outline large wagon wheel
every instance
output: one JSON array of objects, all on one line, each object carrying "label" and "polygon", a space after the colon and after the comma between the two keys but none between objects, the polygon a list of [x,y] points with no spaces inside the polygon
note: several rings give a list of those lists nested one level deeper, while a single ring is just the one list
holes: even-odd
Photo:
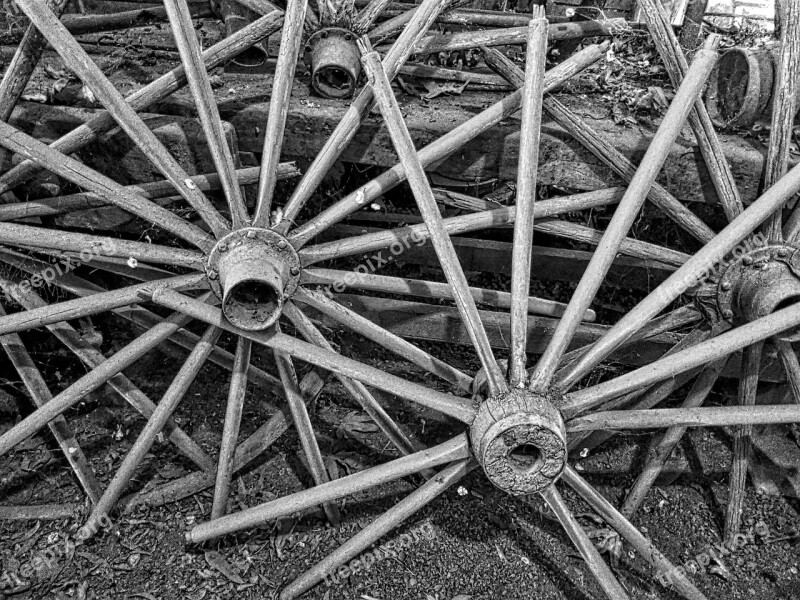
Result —
[{"label": "large wagon wheel", "polygon": [[[769,229],[769,243],[754,245],[709,279],[708,270],[735,250],[800,188],[800,166],[778,181],[746,210],[726,196],[730,225],[717,235],[653,182],[667,152],[693,108],[716,57],[713,38],[696,55],[657,134],[624,194],[602,192],[533,203],[541,106],[567,127],[573,115],[544,92],[602,55],[604,47],[589,47],[545,75],[546,22],[538,11],[529,30],[526,79],[495,55],[495,66],[523,88],[420,151],[415,151],[389,82],[445,1],[425,0],[413,14],[384,61],[362,39],[361,60],[369,82],[282,209],[272,210],[290,85],[302,39],[305,3],[288,3],[262,164],[257,206],[252,218],[245,206],[184,0],[165,2],[185,70],[155,84],[161,94],[188,79],[228,203],[230,221],[203,194],[209,180],[187,176],[136,115],[147,95],[125,100],[91,62],[51,10],[35,0],[17,0],[35,26],[109,111],[50,147],[2,123],[0,145],[30,159],[0,177],[3,193],[41,166],[175,235],[178,246],[157,245],[7,222],[0,223],[3,262],[31,272],[54,267],[31,252],[72,254],[102,249],[106,269],[145,281],[109,291],[67,273],[58,282],[79,298],[48,305],[27,286],[3,279],[4,291],[27,310],[0,317],[4,345],[39,408],[0,437],[0,456],[50,424],[94,506],[87,527],[111,513],[159,432],[166,429],[172,442],[201,468],[190,487],[216,486],[211,520],[190,530],[187,541],[196,544],[320,505],[335,523],[340,498],[419,472],[430,480],[285,589],[285,598],[298,595],[369,546],[478,466],[496,486],[512,495],[542,494],[609,598],[628,597],[564,501],[558,488],[566,483],[596,511],[658,572],[673,572],[672,583],[686,598],[704,597],[631,523],[568,465],[568,450],[582,445],[586,432],[659,427],[667,430],[623,511],[630,516],[685,426],[738,426],[727,535],[737,532],[747,463],[746,426],[800,421],[799,405],[753,406],[763,341],[777,345],[790,383],[797,389],[800,373],[789,333],[800,324],[795,266],[797,225],[790,220],[784,242],[776,225]],[[472,377],[373,324],[313,288],[340,281],[347,273],[317,268],[313,264],[378,249],[410,239],[431,241],[450,287],[362,274],[351,276],[347,284],[360,289],[450,297],[455,303],[483,368]],[[529,297],[532,235],[539,218],[619,202],[607,231],[590,235],[598,247],[538,362],[526,371],[527,313],[539,305]],[[522,145],[516,207],[443,219],[423,170],[521,107]],[[326,472],[304,399],[322,384],[315,372],[297,382],[295,358],[335,374],[403,456],[386,464],[332,481]],[[509,306],[512,336],[507,372],[496,358],[475,305],[488,294],[468,286],[449,236],[515,222],[512,294],[490,296]],[[96,387],[109,383],[149,419],[110,483],[102,490],[62,417]],[[295,221],[321,179],[375,100],[401,159],[400,164],[299,225]],[[148,188],[125,188],[69,157],[78,145],[115,122],[140,146],[205,223],[200,228],[148,199]],[[677,266],[670,277],[592,345],[566,352],[617,253],[654,253]],[[292,418],[316,486],[240,512],[226,514],[231,475],[283,432]],[[232,369],[224,436],[217,463],[169,419],[192,381],[209,358]],[[305,312],[310,306],[451,384],[452,394],[383,371],[336,353]],[[698,323],[698,312],[684,307],[661,314],[692,288],[706,303],[705,320],[668,356],[618,377],[581,387],[588,373],[629,340]],[[406,179],[425,223],[419,225],[312,245],[316,235]],[[365,386],[380,389],[463,422],[469,430],[434,448],[422,449],[394,422]],[[92,369],[53,398],[16,334],[44,325]],[[154,404],[120,374],[127,366],[170,338],[192,349],[159,404]],[[625,238],[647,195],[706,245],[692,257]],[[121,311],[150,329],[108,359],[86,347],[67,321],[108,311]],[[289,407],[237,448],[244,390],[250,377],[274,386]],[[739,403],[734,407],[700,407],[728,358],[744,348],[745,356]],[[675,385],[700,371],[683,408],[651,410]],[[253,341],[274,351],[278,379],[249,366]],[[275,29],[281,17],[271,13],[235,40],[241,50]],[[233,357],[215,345],[223,330],[238,340]],[[148,301],[175,311],[165,320],[137,305]],[[192,319],[208,325],[200,338],[183,329]],[[13,66],[4,80],[4,94],[18,74]]]}]

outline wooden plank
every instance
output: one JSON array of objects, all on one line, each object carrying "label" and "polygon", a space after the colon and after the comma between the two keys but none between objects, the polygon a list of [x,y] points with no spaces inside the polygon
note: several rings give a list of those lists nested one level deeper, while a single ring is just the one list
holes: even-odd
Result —
[{"label": "wooden plank", "polygon": [[[346,294],[335,294],[334,299],[400,337],[451,344],[470,345],[470,340],[456,308],[452,307],[401,300]],[[637,366],[649,364],[659,358],[683,338],[683,334],[668,333],[624,345],[610,356],[606,364]],[[510,337],[510,318],[508,313],[486,310],[478,310],[492,346],[499,350],[507,350]],[[536,355],[543,351],[557,324],[557,319],[530,316],[528,322],[527,351]],[[570,348],[576,348],[594,342],[608,329],[608,325],[589,323],[582,323],[578,330]],[[785,382],[785,375],[779,360],[774,356],[765,354],[760,377],[761,382]],[[722,374],[726,378],[736,379],[740,377],[741,367],[740,354],[731,358]],[[309,307],[304,306],[304,311],[317,322],[334,329],[341,328],[336,322]]]},{"label": "wooden plank", "polygon": [[[508,242],[453,236],[453,242],[458,256],[464,270],[468,272],[484,272],[511,275],[512,244]],[[583,274],[593,252],[533,246],[532,277],[537,280],[565,281],[574,282]],[[619,256],[610,270],[607,285],[645,290],[652,289],[672,273],[675,268],[655,262]],[[402,264],[414,264],[437,267],[439,263],[434,250],[428,243],[418,247],[412,244],[397,260]],[[377,228],[340,224],[335,226],[324,236],[319,236],[319,242],[348,237],[377,230]]]},{"label": "wooden plank", "polygon": [[[465,182],[492,180],[515,181],[518,160],[519,122],[513,117],[474,139],[460,152],[438,164],[432,172]],[[600,189],[620,183],[614,174],[572,139],[563,129],[546,119],[543,124],[540,154],[540,183],[580,190]],[[501,97],[500,93],[484,92],[426,101],[399,93],[398,98],[415,145],[418,149],[443,135]],[[343,105],[308,95],[305,82],[295,82],[287,126],[283,157],[308,158],[315,156],[344,112]],[[689,132],[674,145],[659,181],[682,201],[716,202],[716,195],[698,149]],[[247,82],[247,101],[229,99],[221,108],[223,116],[237,129],[241,150],[258,152],[263,143],[263,128],[269,105],[265,102],[252,102],[261,94],[261,83]],[[569,99],[568,103],[582,114],[592,118],[592,122],[626,156],[638,164],[647,148],[653,132],[642,127],[620,128],[607,118],[607,111],[587,100]],[[385,167],[393,166],[398,161],[385,129],[376,115],[371,115],[342,156],[342,160]],[[737,136],[721,136],[726,156],[732,165],[742,197],[747,201],[756,199],[758,191],[757,183],[764,161],[760,149]]]},{"label": "wooden plank", "polygon": [[[496,126],[471,142],[461,151],[428,171],[468,183],[488,180],[515,181],[518,158],[519,124],[515,117]],[[559,127],[547,120],[543,123],[539,170],[541,183],[579,190],[599,189],[618,184],[619,180]],[[216,96],[223,118],[231,123],[237,133],[240,151],[261,152],[269,103],[262,100],[270,95],[271,78],[226,74]],[[306,79],[300,77],[294,84],[285,137],[283,159],[314,157],[343,114],[347,104],[310,96]],[[398,98],[415,145],[419,148],[440,137],[502,97],[502,93],[484,92],[424,101],[399,92]],[[716,196],[691,133],[687,133],[674,146],[659,181],[682,201],[715,201]],[[642,126],[622,128],[609,121],[606,109],[589,99],[563,97],[571,108],[586,117],[626,156],[638,165],[652,137],[652,130]],[[756,142],[733,136],[721,136],[725,154],[732,166],[743,199],[748,202],[757,197],[759,177],[763,170],[763,148],[753,146]],[[397,157],[378,115],[371,115],[342,156],[345,161],[387,167],[397,164]],[[186,116],[192,104],[184,90],[151,111]],[[26,117],[33,123],[42,116],[40,106]]]},{"label": "wooden plank", "polygon": [[[78,153],[84,163],[123,185],[164,180],[162,176],[152,163],[121,130],[115,129]],[[198,119],[160,115],[142,114],[143,120],[176,159],[183,169],[190,175],[216,172],[214,162],[206,144],[202,127]],[[97,111],[89,109],[76,109],[25,102],[20,102],[9,120],[11,124],[38,139],[53,140],[82,124]],[[98,228],[111,228],[129,221],[131,216],[117,207],[105,207],[63,215],[56,218],[59,225]],[[224,132],[234,156],[238,160],[238,145],[233,127],[228,123],[223,123]]]},{"label": "wooden plank", "polygon": [[[393,333],[405,338],[441,342],[449,344],[470,345],[470,339],[456,308],[411,301],[343,294],[337,294],[335,300]],[[621,348],[611,359],[624,364],[637,365],[648,364],[660,357],[682,338],[678,335],[665,334]],[[478,310],[492,346],[497,349],[507,349],[510,338],[510,315],[506,312]],[[531,316],[528,321],[527,351],[536,354],[541,353],[553,332],[558,321],[552,318]],[[579,329],[570,348],[577,348],[594,341],[607,330],[609,326],[584,323]],[[340,328],[336,322],[312,308],[304,306],[304,310],[311,318],[327,327]]]}]

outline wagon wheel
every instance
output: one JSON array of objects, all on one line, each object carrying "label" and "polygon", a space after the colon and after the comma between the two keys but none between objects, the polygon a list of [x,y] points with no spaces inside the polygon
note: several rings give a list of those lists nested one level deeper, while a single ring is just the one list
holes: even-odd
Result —
[{"label": "wagon wheel", "polygon": [[[304,7],[290,4],[285,22],[256,209],[252,221],[244,204],[184,1],[167,1],[171,23],[230,209],[230,223],[205,197],[206,178],[188,178],[135,114],[142,104],[121,98],[46,7],[32,0],[18,0],[25,13],[109,110],[92,125],[120,123],[203,220],[210,233],[148,200],[146,189],[126,189],[68,157],[93,129],[86,127],[49,147],[5,124],[0,124],[0,144],[31,159],[1,176],[2,191],[40,165],[169,232],[184,245],[169,246],[0,222],[3,262],[34,273],[53,267],[19,250],[72,254],[101,248],[107,269],[146,281],[107,292],[69,273],[57,281],[79,298],[48,305],[27,286],[3,280],[4,291],[27,310],[0,318],[0,333],[38,409],[0,437],[0,456],[50,423],[94,505],[88,525],[109,515],[159,432],[166,428],[173,442],[202,469],[193,480],[195,489],[216,485],[212,520],[192,528],[187,539],[196,544],[320,505],[335,522],[338,499],[392,480],[444,466],[443,470],[284,590],[286,598],[302,593],[338,566],[358,554],[479,465],[497,487],[513,495],[542,494],[609,598],[627,596],[557,491],[564,481],[661,573],[673,568],[642,534],[567,464],[568,450],[583,443],[585,432],[635,428],[667,428],[662,447],[687,426],[747,426],[800,421],[798,405],[751,406],[762,341],[775,339],[791,383],[800,380],[789,331],[800,325],[792,243],[775,239],[743,254],[713,280],[704,278],[709,267],[730,253],[800,188],[800,166],[779,181],[739,216],[736,205],[726,206],[733,222],[715,237],[702,222],[661,191],[651,193],[679,224],[707,244],[691,258],[625,238],[714,62],[713,40],[694,59],[653,143],[624,194],[602,192],[533,203],[541,106],[568,122],[570,114],[553,99],[540,102],[543,93],[603,55],[604,47],[590,47],[544,75],[545,21],[538,13],[530,30],[527,79],[520,90],[417,153],[413,147],[389,83],[393,61],[379,59],[363,39],[362,62],[370,82],[280,212],[272,207],[287,100],[286,94],[301,41]],[[351,287],[395,293],[399,290],[433,296],[449,294],[458,308],[483,369],[471,377],[348,310],[313,288],[339,281],[346,273],[312,267],[318,262],[368,252],[408,238],[433,243],[450,287],[361,274],[351,279]],[[614,202],[620,202],[586,272],[537,363],[528,373],[525,354],[529,308],[530,250],[535,220]],[[422,169],[522,107],[522,147],[517,207],[442,219]],[[294,358],[335,373],[403,456],[386,464],[332,481],[326,472],[304,400],[322,385],[315,373],[297,382]],[[496,359],[475,305],[487,292],[468,287],[449,236],[516,222],[511,297],[492,296],[508,303],[513,333],[507,374]],[[65,412],[107,382],[149,418],[146,426],[106,489],[102,490],[61,417]],[[293,224],[327,168],[370,107],[374,96],[402,163],[301,224]],[[566,352],[617,252],[650,252],[681,265],[663,284],[591,345]],[[316,486],[237,513],[225,514],[231,474],[270,444],[290,418],[295,424]],[[217,464],[169,418],[207,359],[233,370],[222,446]],[[589,373],[628,340],[698,322],[697,312],[684,308],[660,314],[692,287],[713,300],[705,321],[665,358],[609,380],[579,387]],[[311,306],[451,384],[457,395],[390,374],[336,353],[305,313]],[[309,244],[314,236],[407,178],[425,224],[327,243]],[[91,366],[91,371],[53,398],[15,334],[44,325]],[[365,384],[437,411],[469,426],[468,432],[427,450],[420,449],[380,406]],[[192,351],[157,406],[121,375],[121,371],[170,337]],[[108,311],[121,311],[150,329],[108,359],[86,348],[67,321]],[[245,386],[254,377],[279,389],[289,408],[236,447]],[[739,406],[699,407],[730,354],[747,348]],[[444,2],[427,0],[416,10],[394,47],[395,67]],[[668,393],[670,383],[702,370],[683,408],[647,410]],[[253,341],[275,351],[278,379],[249,366]],[[253,25],[240,49],[276,27],[277,15],[267,15]],[[737,450],[732,494],[742,496],[747,452]],[[703,597],[679,572],[671,582],[687,598]],[[148,300],[175,311],[164,320],[137,305]],[[237,338],[233,357],[215,345],[223,330]],[[209,325],[200,338],[183,329],[192,319]],[[465,390],[482,380],[474,398]]]}]

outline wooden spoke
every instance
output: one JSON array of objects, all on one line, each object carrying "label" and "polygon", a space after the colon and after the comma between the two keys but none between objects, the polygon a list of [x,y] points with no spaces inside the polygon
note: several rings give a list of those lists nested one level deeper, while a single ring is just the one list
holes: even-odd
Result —
[{"label": "wooden spoke", "polygon": [[[690,258],[689,254],[625,236],[621,241],[619,248],[620,254],[650,261],[657,261],[666,265],[677,267],[681,266]],[[534,231],[589,244],[599,246],[605,233],[570,221],[551,219],[550,220],[540,221],[533,227]]]},{"label": "wooden spoke", "polygon": [[[188,183],[189,176],[182,168],[101,71],[53,13],[43,4],[34,0],[19,0],[18,4],[32,22],[61,56],[67,66],[73,70],[91,90],[127,134],[197,212],[217,236],[225,233],[229,228],[205,195]],[[145,218],[157,225],[167,226],[151,207],[151,216]],[[53,171],[52,165],[42,165]]]},{"label": "wooden spoke", "polygon": [[359,35],[366,34],[384,10],[391,4],[391,0],[371,0],[358,14],[352,28],[353,32]]},{"label": "wooden spoke", "polygon": [[252,341],[238,337],[235,358],[231,381],[229,385],[226,414],[219,455],[213,502],[211,515],[212,519],[220,517],[228,512],[227,508],[235,457],[235,451],[238,439],[244,402],[246,393],[248,369],[250,364]]},{"label": "wooden spoke", "polygon": [[[678,331],[701,321],[703,317],[697,309],[692,306],[683,306],[666,314],[651,320],[643,327],[638,330],[626,343],[630,344],[642,340],[670,332]],[[561,379],[563,371],[584,355],[591,349],[591,345],[587,345],[566,353],[561,362],[561,371],[557,371],[555,376],[557,381]]]},{"label": "wooden spoke", "polygon": [[[527,27],[503,27],[481,30],[465,31],[453,33],[442,33],[427,35],[414,46],[414,54],[425,55],[443,52],[452,52],[474,48],[523,44],[527,42]],[[600,21],[567,24],[559,23],[551,25],[547,33],[547,39],[552,42],[562,40],[580,38],[587,36],[598,36],[611,35],[610,30]],[[371,33],[370,38],[374,37]]]},{"label": "wooden spoke", "polygon": [[[693,131],[721,205],[730,222],[743,211],[743,205],[730,167],[710,116],[702,99],[698,99],[694,109],[689,116],[689,123]],[[662,4],[654,0],[641,0],[639,7],[674,87],[678,89],[687,73],[689,66],[670,19]]]},{"label": "wooden spoke", "polygon": [[[190,11],[186,0],[165,0],[165,8],[170,21],[172,31],[186,74],[201,124],[206,137],[206,143],[217,171],[229,208],[234,228],[239,228],[249,219],[243,196],[236,177],[234,159],[226,138],[214,95],[194,28]],[[274,165],[276,173],[278,165]]]},{"label": "wooden spoke", "polygon": [[186,536],[187,542],[196,544],[237,531],[258,526],[263,524],[300,511],[345,497],[437,466],[470,458],[470,453],[466,434],[462,434],[449,441],[426,450],[391,461],[385,464],[358,472],[351,475],[232,514],[195,526]]},{"label": "wooden spoke", "polygon": [[[138,506],[159,506],[189,497],[215,485],[215,478],[213,474],[201,471],[197,471],[161,485],[145,493],[134,494],[124,498],[120,503],[127,513]],[[232,472],[236,474],[261,455],[284,433],[288,430],[291,424],[291,415],[287,406],[272,416],[263,425],[236,448]],[[300,387],[303,397],[309,402],[314,400],[323,388],[325,380],[313,369],[304,377]]]},{"label": "wooden spoke", "polygon": [[[749,462],[752,454],[751,438],[754,424],[759,424],[760,420],[754,419],[735,427],[733,434],[733,455],[729,487],[729,495],[724,530],[724,540],[730,543],[739,531],[740,527],[746,493],[745,489]],[[742,374],[739,384],[736,408],[749,408],[754,407],[756,399],[763,347],[763,342],[759,341],[749,346],[745,347],[742,353]],[[796,404],[791,406],[798,408]]]},{"label": "wooden spoke", "polygon": [[273,193],[277,182],[277,167],[279,162],[295,71],[303,38],[304,22],[309,0],[288,0],[277,63],[271,94],[263,148],[260,179],[253,225],[257,227],[269,226]]},{"label": "wooden spoke", "polygon": [[[310,268],[303,271],[301,278],[302,283],[311,286],[322,286],[329,291],[331,287],[348,288],[410,296],[453,300],[452,288],[448,284],[365,273],[357,271],[342,271],[318,268]],[[480,288],[470,287],[469,291],[477,303],[484,303],[499,309],[506,309],[510,307],[510,293]],[[554,317],[561,316],[566,305],[560,302],[536,297],[528,297],[528,310],[530,314]],[[594,310],[587,310],[584,320],[590,322],[597,320]]]},{"label": "wooden spoke", "polygon": [[[152,447],[157,435],[161,432],[192,384],[206,361],[221,332],[217,327],[209,326],[178,372],[135,442],[126,455],[100,500],[95,506],[86,523],[91,524],[108,517],[139,466]],[[92,533],[96,532],[96,528],[89,527],[84,530]]]},{"label": "wooden spoke", "polygon": [[14,223],[0,223],[0,243],[9,245],[63,251],[88,252],[93,256],[101,253],[108,257],[117,257],[127,259],[133,258],[138,261],[193,268],[203,268],[203,256],[200,252],[179,248],[93,235],[49,229]]},{"label": "wooden spoke", "polygon": [[[62,196],[0,205],[0,221],[6,221],[37,216],[54,216],[70,212],[106,206],[110,203],[96,194],[89,192],[81,192]],[[181,196],[175,196],[172,184],[166,181],[160,181],[125,187],[145,198],[162,200],[159,204],[167,205],[180,200]],[[223,188],[219,174],[213,173],[189,177],[202,192],[219,190]],[[260,171],[257,166],[235,170],[235,175],[240,186],[257,183]],[[278,181],[299,176],[300,172],[294,163],[280,163],[278,171]]]},{"label": "wooden spoke", "polygon": [[594,510],[626,540],[643,559],[650,563],[658,574],[667,574],[672,584],[684,597],[690,600],[706,600],[704,595],[685,577],[685,570],[677,570],[664,555],[637,529],[602,496],[579,475],[571,466],[567,465],[562,476],[563,480]]},{"label": "wooden spoke", "polygon": [[224,318],[220,309],[159,286],[150,293],[153,301],[208,323],[218,326],[238,335],[244,336],[268,347],[282,351],[294,357],[350,378],[354,379],[451,416],[466,423],[471,423],[476,412],[470,401],[430,389],[424,386],[407,381],[356,361],[277,332],[254,332],[242,330],[233,326]]},{"label": "wooden spoke", "polygon": [[[260,40],[280,29],[283,18],[283,12],[276,10],[229,36],[203,53],[205,68],[209,71],[233,58]],[[134,111],[142,111],[150,106],[163,100],[187,84],[186,71],[182,65],[173,69],[127,97],[126,100]],[[51,148],[65,155],[69,155],[81,149],[118,125],[109,111],[102,111],[97,115],[51,144]],[[40,167],[33,160],[26,160],[0,176],[0,195],[25,182],[39,171]],[[224,225],[224,221],[220,219],[220,225]]]},{"label": "wooden spoke", "polygon": [[[690,255],[654,244],[627,237],[622,240],[619,250],[621,254],[643,259],[659,261],[667,265],[680,266],[689,259]],[[603,236],[602,232],[570,221],[551,219],[533,222],[533,231],[595,245],[599,244]],[[438,200],[464,210],[475,212],[496,210],[497,205],[483,200],[452,192],[439,192],[434,189],[434,194]],[[570,203],[586,195],[578,194],[571,196],[567,196],[551,199]],[[604,191],[610,199],[612,196],[617,203],[622,196],[617,196],[615,188]],[[589,197],[598,202],[603,201],[597,197],[593,197],[594,192],[589,192]],[[515,215],[514,223],[519,222]]]},{"label": "wooden spoke", "polygon": [[[620,511],[626,518],[631,518],[641,505],[650,489],[660,474],[664,466],[685,432],[686,427],[672,427],[662,434],[654,438],[646,455],[645,463],[639,475],[627,495]],[[708,366],[699,376],[692,387],[682,405],[684,409],[701,407],[728,361],[725,357]]]},{"label": "wooden spoke", "polygon": [[[0,85],[0,121],[8,122],[14,109],[28,84],[46,46],[46,41],[34,25],[29,25],[11,61],[7,66]],[[49,0],[48,6],[59,19],[67,6],[68,0]],[[4,172],[7,166],[6,161],[6,153],[4,149],[0,149],[0,172]]]},{"label": "wooden spoke", "polygon": [[[321,452],[319,448],[314,430],[296,379],[296,374],[290,356],[275,349],[274,353],[279,372],[284,388],[294,424],[315,485],[319,486],[330,481],[331,479],[325,467]],[[324,502],[323,508],[331,524],[335,526],[339,524],[341,516],[337,506],[331,502]]]},{"label": "wooden spoke", "polygon": [[362,63],[395,148],[406,171],[409,183],[430,235],[431,240],[447,280],[453,288],[456,303],[473,345],[486,372],[490,394],[495,395],[505,392],[508,388],[502,371],[495,358],[472,295],[468,291],[469,286],[438,208],[423,167],[418,157],[398,104],[377,53],[362,46]]},{"label": "wooden spoke", "polygon": [[718,56],[715,49],[719,43],[719,38],[715,35],[709,38],[703,49],[698,51],[689,72],[677,92],[637,171],[617,209],[588,265],[548,346],[535,367],[530,380],[531,389],[541,392],[548,389],[558,364],[571,341],[585,311],[589,307],[605,277],[618,251],[622,240],[630,229],[638,213],[689,113],[699,95]]},{"label": "wooden spoke", "polygon": [[800,403],[800,362],[792,346],[791,342],[778,338],[772,338],[777,349],[782,364],[787,376],[787,380],[795,403]]},{"label": "wooden spoke", "polygon": [[[281,230],[285,232],[300,212],[341,154],[357,133],[363,121],[374,106],[372,88],[365,86],[350,105],[335,129],[309,167],[284,208],[283,218],[286,222]],[[409,19],[407,25],[385,56],[384,65],[389,78],[393,79],[407,59],[414,45],[432,25],[435,19],[447,5],[450,0],[424,0]]]},{"label": "wooden spoke", "polygon": [[523,90],[519,160],[517,178],[515,224],[513,238],[510,317],[511,321],[511,334],[508,379],[512,387],[524,387],[526,382],[528,297],[530,293],[531,259],[533,241],[534,209],[537,181],[542,113],[541,109],[547,48],[547,20],[542,6],[533,8],[532,19],[529,26],[526,61],[527,68]]},{"label": "wooden spoke", "polygon": [[[79,444],[72,429],[62,415],[48,423],[50,430],[57,442],[65,458],[74,472],[79,483],[86,493],[92,504],[96,504],[102,495],[102,488],[89,462]],[[8,356],[21,379],[30,397],[37,408],[44,405],[52,399],[52,395],[41,373],[31,358],[26,348],[18,334],[0,335],[0,343]],[[0,305],[0,316],[6,316],[5,312]]]},{"label": "wooden spoke", "polygon": [[701,408],[687,409],[682,408],[620,411],[608,411],[579,417],[566,422],[567,432],[605,429],[641,429],[679,427],[711,427],[779,424],[800,422],[800,406],[793,404]]},{"label": "wooden spoke", "polygon": [[281,600],[288,600],[298,597],[321,581],[335,574],[337,568],[354,558],[407,520],[415,513],[430,503],[450,487],[459,481],[478,465],[474,462],[463,460],[454,463],[444,469],[434,478],[424,484],[377,518],[307,571],[283,589],[280,596]]},{"label": "wooden spoke", "polygon": [[[797,72],[800,68],[800,5],[790,2],[775,10],[783,11],[780,36],[779,58],[776,64],[770,135],[766,161],[763,189],[767,189],[777,182],[788,170],[791,147],[794,142],[793,123],[799,107],[797,98],[800,93],[800,76]],[[783,241],[783,210],[777,210],[765,225],[765,233],[770,240]],[[797,231],[793,213],[787,225],[788,240],[795,239]]]},{"label": "wooden spoke", "polygon": [[800,190],[800,166],[797,166],[755,201],[720,233],[635,307],[617,322],[569,371],[559,382],[560,387],[568,388],[584,376],[647,322],[655,316],[686,290],[705,279],[712,270],[715,264],[757,228],[771,214]]},{"label": "wooden spoke", "polygon": [[[107,359],[97,348],[85,342],[80,333],[65,321],[47,325],[48,330],[90,369],[96,369]],[[200,468],[210,472],[214,470],[214,461],[171,419],[165,428],[165,432],[168,438],[180,451]],[[126,377],[121,372],[108,379],[107,384],[135,409],[146,418],[150,418],[156,407],[152,400],[139,389]],[[48,305],[43,299],[33,292],[23,293],[17,288],[4,287],[4,282],[0,278],[0,285],[15,301],[28,310],[34,310]],[[155,326],[161,319],[152,322],[151,327]]]},{"label": "wooden spoke", "polygon": [[606,564],[582,527],[567,506],[559,493],[553,485],[540,494],[553,511],[569,537],[583,558],[592,574],[610,600],[626,600],[629,596]]},{"label": "wooden spoke", "polygon": [[[689,382],[697,375],[697,370],[693,369],[650,387],[644,387],[604,403],[593,410],[615,410],[623,408],[630,410],[647,410],[656,406],[669,397],[673,392]],[[604,443],[614,435],[614,431],[597,431],[574,434],[568,439],[568,449],[571,451],[577,448],[586,449],[592,449]],[[703,341],[711,336],[711,331],[698,327],[688,334],[663,356],[667,357]],[[563,410],[563,416],[568,419],[580,416],[581,412]]]},{"label": "wooden spoke", "polygon": [[745,347],[792,328],[800,324],[800,306],[794,305],[741,326],[668,357],[660,359],[647,366],[635,370],[622,376],[594,386],[568,393],[562,411],[582,411],[633,390],[674,376],[693,368],[715,361]]},{"label": "wooden spoke", "polygon": [[[624,155],[601,133],[553,97],[549,96],[543,99],[543,106],[549,117],[561,126],[574,138],[596,156],[607,166],[628,182],[632,181],[637,169],[633,163]],[[649,191],[648,198],[672,220],[698,240],[706,242],[713,238],[714,232],[682,203],[659,184],[655,182]],[[482,47],[487,65],[496,71],[517,88],[523,87],[525,74],[517,65],[497,49]]]},{"label": "wooden spoke", "polygon": [[43,520],[59,520],[72,518],[83,509],[83,503],[59,503],[57,504],[45,504],[29,506],[19,505],[14,505],[10,506],[6,505],[0,506],[0,521],[17,520],[32,520],[36,521]]},{"label": "wooden spoke", "polygon": [[[292,231],[290,237],[296,248],[304,245],[313,237],[379,197],[406,179],[405,167],[399,164],[323,211]],[[522,91],[517,91],[460,125],[444,136],[419,151],[419,161],[426,167],[449,156],[471,140],[513,114],[521,107]],[[603,44],[591,46],[574,54],[546,73],[545,80],[545,92],[550,91],[571,77],[599,60],[605,53],[608,45]],[[329,169],[321,169],[319,177],[327,173]],[[309,191],[303,193],[310,194],[316,188],[311,186]],[[316,160],[326,152],[323,148]],[[313,171],[310,167],[304,179]],[[298,190],[303,186],[302,180]]]},{"label": "wooden spoke", "polygon": [[[387,39],[392,37],[398,33],[402,32],[417,12],[419,7],[415,6],[409,10],[404,11],[397,15],[379,24],[371,29],[368,33],[370,40],[372,44],[377,44]],[[446,7],[449,8],[460,2],[452,2]]]},{"label": "wooden spoke", "polygon": [[[319,262],[386,248],[397,242],[407,247],[412,243],[420,245],[430,238],[430,233],[425,223],[361,235],[311,246],[300,250],[300,256],[305,266]],[[442,219],[445,230],[450,236],[514,223],[515,215],[515,207],[505,207]],[[582,194],[539,201],[533,206],[533,218],[538,219],[583,209],[606,205],[617,200],[617,195],[602,191],[598,193]]]},{"label": "wooden spoke", "polygon": [[[103,293],[99,293],[89,297],[60,302],[54,305],[47,305],[32,310],[9,315],[0,320],[0,335],[18,332],[47,325],[100,313],[111,309],[134,304],[141,300],[140,294],[142,290],[147,289],[154,284],[149,282]],[[186,276],[179,276],[161,281],[165,286],[183,289],[190,289],[201,286],[204,278],[203,274],[193,274]],[[23,294],[30,289],[31,285],[18,284]]]},{"label": "wooden spoke", "polygon": [[459,370],[438,359],[411,343],[376,324],[319,292],[299,288],[296,299],[315,308],[355,332],[416,364],[428,372],[438,376],[456,386],[462,391],[470,391],[474,379]]},{"label": "wooden spoke", "polygon": [[[420,451],[421,447],[412,440],[385,410],[369,391],[361,382],[338,375],[338,379],[348,392],[361,406],[401,454],[407,455]],[[309,342],[329,351],[334,351],[332,346],[308,317],[293,304],[288,304],[286,314],[303,337]]]},{"label": "wooden spoke", "polygon": [[43,143],[5,123],[0,122],[0,145],[16,152],[32,158],[51,171],[83,188],[89,189],[109,202],[170,232],[205,251],[209,251],[213,245],[213,239],[200,228],[188,222],[166,209],[142,197],[107,177],[91,169],[75,159],[61,154]]},{"label": "wooden spoke", "polygon": [[190,317],[180,314],[171,316],[124,347],[100,365],[79,379],[37,410],[0,436],[0,457],[11,449],[40,430],[51,421],[82,400],[85,396],[105,383],[112,377],[135,362],[147,353],[162,343],[171,335],[190,321]]}]

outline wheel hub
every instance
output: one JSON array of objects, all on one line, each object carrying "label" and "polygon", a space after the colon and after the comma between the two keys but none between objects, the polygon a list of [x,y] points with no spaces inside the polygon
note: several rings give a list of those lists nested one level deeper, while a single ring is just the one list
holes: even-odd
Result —
[{"label": "wheel hub", "polygon": [[787,243],[772,243],[754,249],[740,256],[729,264],[719,280],[717,287],[717,300],[719,312],[724,318],[740,324],[758,319],[800,300],[800,248]]},{"label": "wheel hub", "polygon": [[294,292],[299,283],[300,263],[298,254],[283,236],[271,230],[251,227],[232,232],[220,240],[209,255],[207,263],[207,272],[211,288],[222,301],[222,312],[234,326],[251,331],[263,330],[273,325],[280,317],[284,301]]},{"label": "wheel hub", "polygon": [[547,397],[521,389],[514,389],[505,394],[489,398],[482,403],[470,430],[470,436],[474,452],[488,477],[495,486],[512,495],[523,495],[541,491],[554,484],[563,471],[567,457],[566,435],[563,420],[559,412]]},{"label": "wheel hub", "polygon": [[310,37],[307,43],[305,60],[311,71],[312,77],[311,85],[314,91],[322,97],[338,99],[351,97],[355,92],[361,72],[360,53],[356,44],[355,35],[349,30],[338,27],[327,27],[316,32]]}]

